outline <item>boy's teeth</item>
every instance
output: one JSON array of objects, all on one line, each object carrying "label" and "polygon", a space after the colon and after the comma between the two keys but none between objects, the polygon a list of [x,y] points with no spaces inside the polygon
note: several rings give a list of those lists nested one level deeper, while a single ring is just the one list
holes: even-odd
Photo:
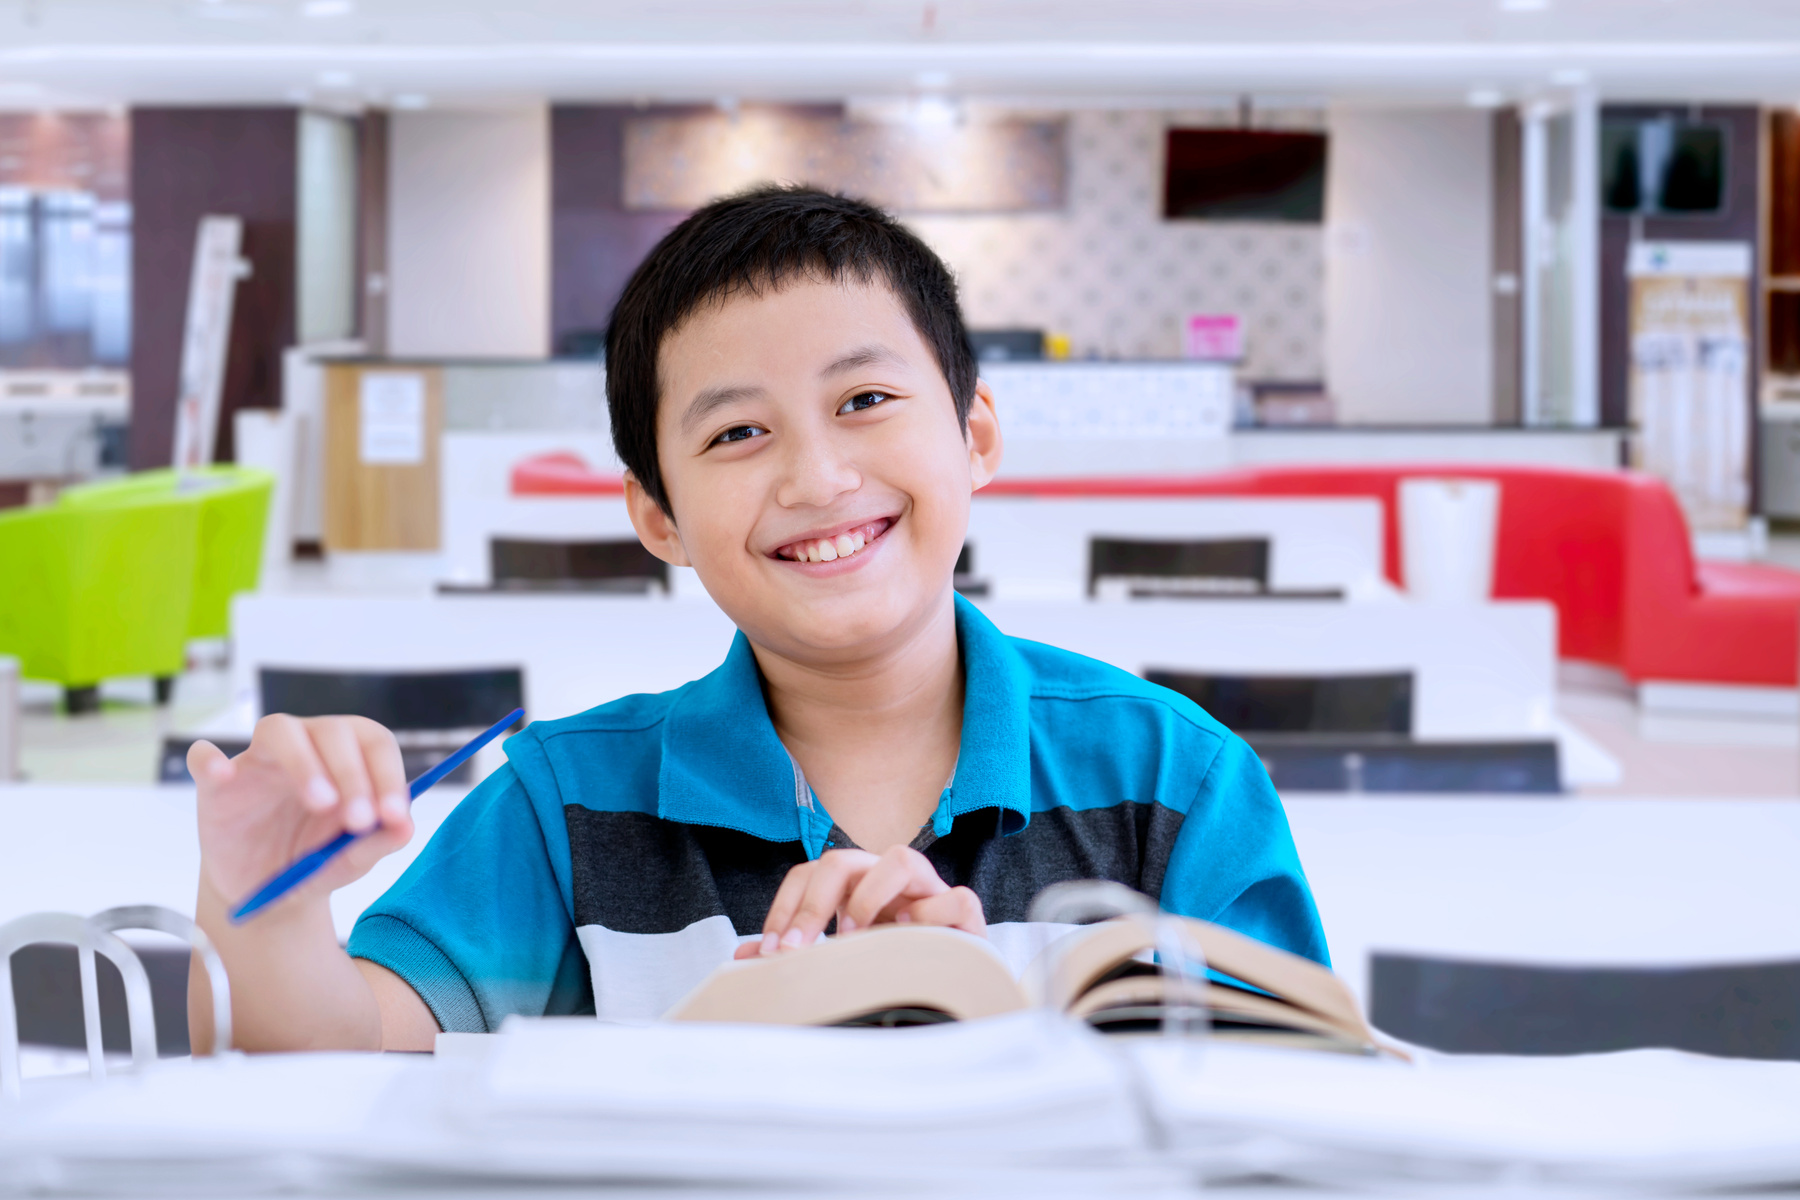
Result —
[{"label": "boy's teeth", "polygon": [[794,560],[805,562],[831,562],[839,558],[848,557],[864,548],[868,541],[862,533],[858,532],[827,539],[818,539],[797,545],[793,549]]}]

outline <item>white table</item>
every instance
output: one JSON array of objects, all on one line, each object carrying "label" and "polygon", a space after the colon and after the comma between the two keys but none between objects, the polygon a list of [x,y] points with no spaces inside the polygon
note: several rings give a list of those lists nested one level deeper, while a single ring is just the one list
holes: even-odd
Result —
[{"label": "white table", "polygon": [[1382,504],[1369,498],[1160,497],[1038,497],[977,494],[971,507],[968,537],[976,576],[990,582],[995,599],[1078,599],[1086,596],[1090,539],[1100,537],[1152,540],[1267,539],[1270,544],[1269,583],[1274,589],[1370,589],[1383,576]]},{"label": "white table", "polygon": [[[1395,800],[1293,799],[1286,802],[1296,843],[1316,896],[1337,968],[1360,994],[1365,986],[1367,952],[1378,949],[1545,963],[1688,964],[1800,957],[1800,802],[1704,800],[1568,800],[1421,797]],[[191,788],[22,786],[0,787],[0,922],[38,909],[88,913],[122,903],[155,903],[191,913],[198,861]],[[333,898],[339,936],[400,873],[461,796],[440,787],[415,806],[421,834],[412,845]]]},{"label": "white table", "polygon": [[1468,797],[1353,799],[1289,797],[1285,802],[1300,857],[1314,891],[1337,969],[1366,1000],[1368,954],[1378,950],[1561,965],[1694,965],[1800,957],[1800,802],[1757,800],[1544,800]]},{"label": "white table", "polygon": [[[199,866],[194,790],[190,787],[30,785],[0,786],[0,923],[34,911],[59,911],[85,915],[123,904],[156,904],[190,915],[194,912]],[[464,794],[464,790],[441,784],[416,802],[413,809],[418,832],[410,845],[379,863],[370,873],[332,896],[333,921],[340,939],[347,938],[356,918],[398,878]]]}]

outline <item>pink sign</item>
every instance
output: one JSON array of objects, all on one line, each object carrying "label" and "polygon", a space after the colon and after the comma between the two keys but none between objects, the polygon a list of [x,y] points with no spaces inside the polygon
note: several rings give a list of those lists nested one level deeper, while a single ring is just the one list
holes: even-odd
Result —
[{"label": "pink sign", "polygon": [[1185,358],[1198,360],[1238,361],[1243,357],[1243,322],[1237,314],[1194,314],[1187,319],[1185,343]]}]

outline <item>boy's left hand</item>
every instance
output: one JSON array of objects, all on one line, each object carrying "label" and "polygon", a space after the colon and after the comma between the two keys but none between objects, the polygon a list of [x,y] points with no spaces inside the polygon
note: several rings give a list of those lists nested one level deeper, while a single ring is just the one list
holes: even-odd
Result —
[{"label": "boy's left hand", "polygon": [[847,849],[827,851],[816,860],[793,867],[782,882],[764,924],[761,941],[743,943],[733,957],[746,959],[812,945],[835,914],[840,934],[882,923],[914,923],[954,927],[976,935],[985,935],[985,919],[980,898],[969,887],[949,887],[924,855],[908,846],[897,846],[878,856],[867,851]]}]

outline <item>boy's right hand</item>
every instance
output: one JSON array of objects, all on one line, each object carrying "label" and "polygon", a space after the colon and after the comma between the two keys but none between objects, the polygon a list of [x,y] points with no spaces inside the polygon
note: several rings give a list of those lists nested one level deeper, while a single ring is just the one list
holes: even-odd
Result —
[{"label": "boy's right hand", "polygon": [[300,718],[274,713],[258,721],[249,748],[232,759],[208,741],[195,742],[186,760],[196,782],[203,885],[209,885],[229,904],[235,904],[291,863],[346,830],[358,833],[374,832],[351,845],[289,896],[323,896],[365,874],[379,859],[407,844],[413,832],[407,783],[394,734],[372,720],[351,716]]}]

